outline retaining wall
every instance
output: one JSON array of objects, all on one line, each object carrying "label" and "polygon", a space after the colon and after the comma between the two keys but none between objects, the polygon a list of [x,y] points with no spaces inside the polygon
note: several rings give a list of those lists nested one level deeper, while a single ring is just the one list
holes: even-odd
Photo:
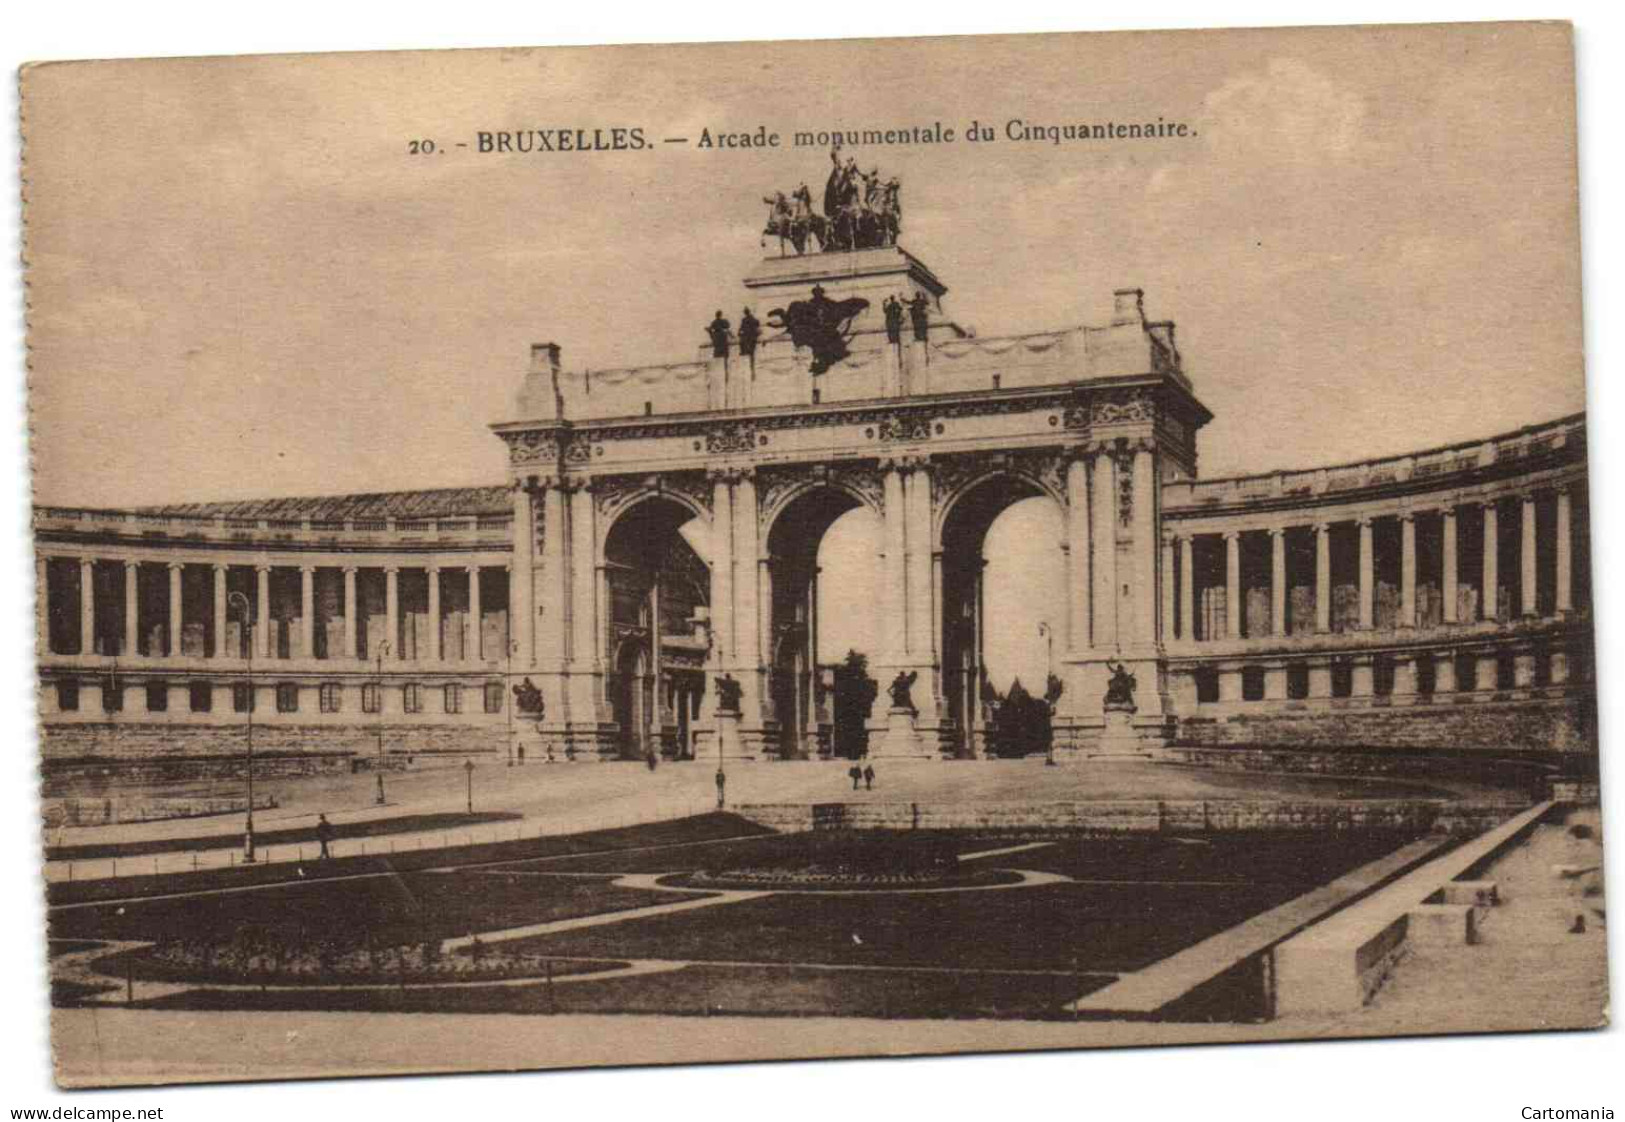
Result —
[{"label": "retaining wall", "polygon": [[757,824],[788,832],[816,829],[937,829],[1024,832],[1151,832],[1194,833],[1269,830],[1276,831],[1374,829],[1478,833],[1506,819],[1523,805],[1454,803],[1424,800],[1352,800],[1338,803],[1277,800],[1128,800],[1077,802],[942,804],[876,802],[809,804],[743,804],[730,809]]},{"label": "retaining wall", "polygon": [[1198,714],[1180,718],[1175,739],[1179,744],[1198,746],[1245,745],[1337,749],[1353,744],[1383,748],[1457,750],[1465,749],[1546,754],[1596,754],[1595,697],[1562,693],[1548,698],[1500,701],[1465,694],[1460,704],[1443,694],[1429,701],[1398,705],[1374,704],[1374,700],[1258,703],[1262,711],[1209,717]]}]

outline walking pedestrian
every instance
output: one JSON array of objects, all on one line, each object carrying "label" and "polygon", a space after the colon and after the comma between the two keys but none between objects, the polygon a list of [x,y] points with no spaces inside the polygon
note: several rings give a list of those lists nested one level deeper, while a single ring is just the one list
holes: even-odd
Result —
[{"label": "walking pedestrian", "polygon": [[875,777],[875,772],[872,765],[866,765],[863,771],[863,777],[866,785],[866,789],[872,790]]},{"label": "walking pedestrian", "polygon": [[334,834],[334,829],[323,814],[319,814],[316,829],[316,833],[320,846],[319,858],[323,860],[330,859],[331,855],[329,850],[329,846]]},{"label": "walking pedestrian", "polygon": [[852,789],[855,791],[859,789],[859,785],[862,778],[862,769],[855,763],[849,768],[848,775],[852,782]]}]

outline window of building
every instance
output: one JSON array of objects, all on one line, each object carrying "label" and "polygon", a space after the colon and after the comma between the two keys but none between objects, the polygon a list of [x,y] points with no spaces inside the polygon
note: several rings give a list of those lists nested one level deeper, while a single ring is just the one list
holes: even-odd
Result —
[{"label": "window of building", "polygon": [[1353,688],[1353,664],[1347,660],[1336,660],[1331,665],[1331,690],[1333,698],[1347,698],[1352,696]]},{"label": "window of building", "polygon": [[1513,654],[1503,653],[1497,656],[1496,669],[1496,681],[1495,688],[1499,691],[1512,690],[1515,686],[1515,666]]},{"label": "window of building", "polygon": [[233,687],[233,706],[234,712],[247,713],[255,708],[254,690],[247,683],[235,683]]},{"label": "window of building", "polygon": [[1533,653],[1534,659],[1534,672],[1533,685],[1538,688],[1548,688],[1551,684],[1551,651],[1543,644],[1536,647]]},{"label": "window of building", "polygon": [[1419,695],[1430,696],[1436,692],[1437,684],[1437,666],[1435,660],[1427,655],[1419,655],[1415,660],[1416,686]]},{"label": "window of building", "polygon": [[419,683],[407,683],[402,686],[403,706],[403,711],[411,715],[422,712],[422,690]]},{"label": "window of building", "polygon": [[322,713],[338,713],[341,708],[341,687],[339,683],[328,682],[321,684],[319,694],[319,708]]},{"label": "window of building", "polygon": [[1265,668],[1249,666],[1244,668],[1242,672],[1242,696],[1244,701],[1258,701],[1263,700],[1265,693]]},{"label": "window of building", "polygon": [[123,685],[122,680],[111,676],[104,679],[102,693],[103,706],[104,712],[111,713],[121,712],[123,708]]},{"label": "window of building", "polygon": [[1196,671],[1194,675],[1197,694],[1198,703],[1210,703],[1217,702],[1220,696],[1218,671],[1210,668],[1204,668]]},{"label": "window of building", "polygon": [[462,712],[462,685],[455,683],[449,683],[444,686],[444,712],[448,714],[458,714]]},{"label": "window of building", "polygon": [[381,688],[378,683],[370,682],[362,685],[362,709],[365,714],[378,714],[381,710]]},{"label": "window of building", "polygon": [[1475,658],[1470,655],[1463,654],[1455,656],[1456,688],[1458,692],[1469,692],[1477,689],[1477,663]]},{"label": "window of building", "polygon": [[283,713],[297,712],[299,696],[298,686],[293,683],[279,683],[276,687],[276,697],[277,711]]},{"label": "window of building", "polygon": [[79,683],[75,681],[58,681],[56,685],[57,707],[60,712],[74,712],[79,710]]},{"label": "window of building", "polygon": [[161,682],[149,682],[146,686],[146,704],[148,712],[167,712],[168,691],[166,683]]},{"label": "window of building", "polygon": [[1308,664],[1303,663],[1292,663],[1287,666],[1287,695],[1290,700],[1303,700],[1308,698],[1310,677]]},{"label": "window of building", "polygon": [[504,695],[503,684],[499,682],[487,682],[484,687],[484,708],[486,713],[499,713],[503,711]]},{"label": "window of building", "polygon": [[213,693],[212,686],[207,682],[194,681],[189,684],[189,707],[192,712],[210,712],[212,708],[212,699]]},{"label": "window of building", "polygon": [[1393,693],[1395,681],[1395,661],[1391,655],[1380,654],[1373,657],[1372,670],[1373,693],[1378,696],[1388,696]]}]

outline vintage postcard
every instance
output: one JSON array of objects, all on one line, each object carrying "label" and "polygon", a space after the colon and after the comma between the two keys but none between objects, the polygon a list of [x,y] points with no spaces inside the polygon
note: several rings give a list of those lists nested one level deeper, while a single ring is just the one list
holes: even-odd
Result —
[{"label": "vintage postcard", "polygon": [[1531,23],[212,58],[34,64],[21,73],[43,863],[57,1078],[64,1086],[1599,1027],[1607,1005],[1571,29]]}]

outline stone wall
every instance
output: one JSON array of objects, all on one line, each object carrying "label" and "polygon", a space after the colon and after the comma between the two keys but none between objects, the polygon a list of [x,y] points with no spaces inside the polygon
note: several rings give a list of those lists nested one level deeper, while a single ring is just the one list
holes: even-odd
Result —
[{"label": "stone wall", "polygon": [[1474,699],[1460,704],[1440,699],[1432,703],[1390,707],[1362,704],[1359,708],[1334,701],[1295,709],[1274,704],[1259,713],[1240,713],[1221,718],[1183,717],[1179,722],[1175,744],[1187,746],[1236,745],[1342,749],[1360,747],[1454,750],[1467,749],[1548,754],[1596,754],[1595,700],[1583,697],[1556,698],[1503,702]]},{"label": "stone wall", "polygon": [[982,804],[867,803],[791,804],[744,804],[730,809],[757,824],[788,832],[816,829],[944,829],[1012,833],[1198,833],[1257,831],[1384,829],[1472,834],[1491,828],[1523,808],[1514,804],[1460,804],[1423,800],[1355,800],[1335,803],[1237,799],[1233,800],[1142,800]]},{"label": "stone wall", "polygon": [[[47,827],[72,826],[94,826],[200,817],[242,812],[248,803],[245,797],[202,796],[143,796],[126,796],[47,798],[42,802],[42,814]],[[257,794],[255,800],[257,810],[275,807],[275,799],[269,794]]]}]

